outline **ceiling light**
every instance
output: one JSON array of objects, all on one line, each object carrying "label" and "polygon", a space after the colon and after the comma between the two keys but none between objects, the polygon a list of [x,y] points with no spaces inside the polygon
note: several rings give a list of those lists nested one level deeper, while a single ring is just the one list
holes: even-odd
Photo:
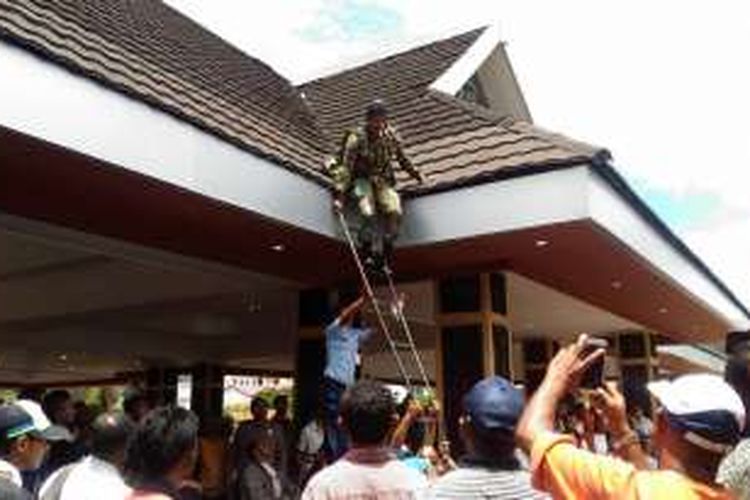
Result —
[{"label": "ceiling light", "polygon": [[66,354],[60,354],[58,357],[59,360],[62,361],[67,361],[68,358]]},{"label": "ceiling light", "polygon": [[615,280],[611,282],[611,287],[614,289],[621,289],[623,285],[623,284],[621,281]]},{"label": "ceiling light", "polygon": [[537,248],[541,248],[546,246],[549,245],[549,240],[539,239],[535,241],[535,245]]},{"label": "ceiling light", "polygon": [[668,308],[664,307],[663,307],[659,309],[659,313],[661,314],[665,314],[669,312]]},{"label": "ceiling light", "polygon": [[285,246],[282,244],[275,244],[271,246],[271,249],[276,252],[282,252],[285,250]]}]

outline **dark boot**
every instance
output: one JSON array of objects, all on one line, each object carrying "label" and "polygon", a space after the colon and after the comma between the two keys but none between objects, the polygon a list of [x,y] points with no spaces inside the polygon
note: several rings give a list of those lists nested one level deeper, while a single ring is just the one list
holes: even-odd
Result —
[{"label": "dark boot", "polygon": [[382,263],[381,267],[385,269],[386,267],[390,269],[392,261],[394,246],[393,238],[386,236],[383,242]]}]

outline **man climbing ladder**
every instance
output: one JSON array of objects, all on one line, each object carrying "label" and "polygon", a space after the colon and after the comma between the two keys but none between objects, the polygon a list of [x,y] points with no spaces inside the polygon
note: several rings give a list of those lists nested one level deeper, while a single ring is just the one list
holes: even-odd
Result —
[{"label": "man climbing ladder", "polygon": [[358,244],[365,261],[380,268],[387,264],[392,252],[393,244],[399,233],[402,211],[400,196],[395,187],[396,181],[393,164],[394,160],[419,183],[424,183],[424,177],[411,163],[404,153],[395,130],[388,122],[388,113],[383,101],[376,100],[367,107],[365,126],[345,133],[338,156],[328,165],[328,171],[334,181],[337,207],[342,210],[350,200],[354,205],[362,220],[358,236]]},{"label": "man climbing ladder", "polygon": [[[365,298],[369,299],[382,334],[386,339],[405,387],[411,392],[414,388],[405,363],[399,350],[405,346],[413,358],[422,379],[423,389],[422,395],[427,396],[433,406],[431,385],[404,314],[403,297],[396,290],[390,266],[393,243],[398,235],[402,213],[400,196],[395,188],[396,180],[392,164],[394,160],[421,184],[425,178],[416,170],[405,156],[395,132],[387,120],[387,111],[382,101],[375,101],[367,109],[365,127],[345,133],[338,156],[329,161],[326,167],[334,182],[335,190],[334,207],[362,281],[363,296],[343,310],[338,318],[327,330],[327,362],[324,389],[324,402],[327,416],[326,437],[328,459],[334,458],[346,448],[345,439],[336,424],[339,403],[349,377],[335,377],[336,359],[351,359],[354,345],[358,347],[361,335],[338,335],[340,328],[359,312]],[[379,301],[375,296],[368,271],[377,271],[386,278],[391,296],[391,311],[407,343],[397,342],[383,315]],[[345,209],[352,205],[362,221],[358,233],[358,243],[355,243],[346,220]],[[336,339],[347,339],[337,343]]]}]

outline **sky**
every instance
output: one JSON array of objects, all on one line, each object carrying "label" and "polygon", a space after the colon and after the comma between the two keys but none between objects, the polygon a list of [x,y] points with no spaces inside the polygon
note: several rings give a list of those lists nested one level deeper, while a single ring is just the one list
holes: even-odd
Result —
[{"label": "sky", "polygon": [[277,72],[297,83],[486,24],[497,24],[536,125],[609,149],[613,153],[615,167],[670,228],[750,307],[750,49],[750,2],[743,0],[658,0],[605,1],[601,0],[524,0],[463,1],[393,0],[169,0],[165,1],[249,54],[271,65]]}]

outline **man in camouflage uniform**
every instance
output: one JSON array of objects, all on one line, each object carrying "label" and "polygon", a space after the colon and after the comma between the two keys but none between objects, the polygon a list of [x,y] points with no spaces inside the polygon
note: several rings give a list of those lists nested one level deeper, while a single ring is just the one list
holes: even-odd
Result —
[{"label": "man in camouflage uniform", "polygon": [[[365,126],[356,130],[347,132],[343,139],[341,149],[336,159],[329,164],[329,173],[334,180],[337,207],[342,208],[347,197],[355,202],[357,209],[363,220],[359,233],[359,243],[366,259],[383,262],[390,256],[394,240],[398,235],[402,213],[401,199],[395,187],[396,181],[393,164],[394,160],[420,184],[424,182],[424,176],[415,169],[403,152],[400,141],[395,131],[388,123],[387,109],[381,101],[375,101],[367,109]],[[375,248],[375,240],[378,223],[378,215],[383,217],[382,253]]]}]

